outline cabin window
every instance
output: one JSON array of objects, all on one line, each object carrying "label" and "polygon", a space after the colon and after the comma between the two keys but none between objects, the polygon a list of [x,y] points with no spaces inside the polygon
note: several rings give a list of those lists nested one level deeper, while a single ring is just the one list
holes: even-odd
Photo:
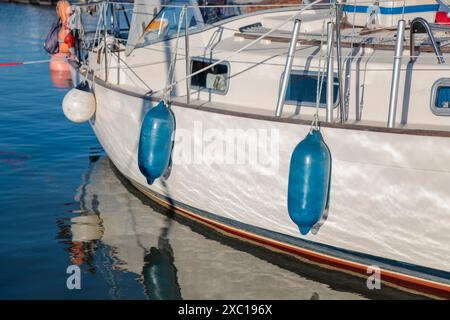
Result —
[{"label": "cabin window", "polygon": [[[318,76],[317,72],[293,71],[292,69],[285,97],[285,103],[288,104],[298,105],[312,107],[316,107]],[[319,107],[326,108],[326,92],[327,82],[326,75],[324,75],[320,97],[320,103]],[[338,102],[338,78],[334,76],[333,87],[334,85],[333,98],[334,107],[336,107]]]},{"label": "cabin window", "polygon": [[225,19],[240,15],[244,12],[234,1],[226,0],[210,1],[212,0],[198,0],[198,5],[200,9],[203,19],[206,24],[212,24]]},{"label": "cabin window", "polygon": [[[175,0],[170,2],[170,5],[164,6],[153,19],[149,20],[153,15],[148,11],[152,8],[156,10],[157,6],[152,6],[149,4],[140,4],[141,8],[136,9],[137,4],[135,2],[135,10],[133,14],[132,27],[128,41],[133,47],[147,45],[166,39],[177,36],[181,14],[184,6],[188,6],[187,15],[188,27],[191,33],[203,26],[203,22],[200,14],[197,8],[193,7],[190,0]],[[180,33],[184,37],[186,25],[186,18],[184,15],[181,20]]]},{"label": "cabin window", "polygon": [[450,87],[440,87],[437,90],[436,108],[449,108],[450,96]]},{"label": "cabin window", "polygon": [[442,78],[435,82],[432,88],[431,101],[430,106],[432,111],[435,115],[442,116],[450,116],[450,78]]},{"label": "cabin window", "polygon": [[[221,63],[196,75],[191,78],[191,88],[199,90],[206,90],[210,92],[222,94],[226,94],[228,90],[229,84],[229,76],[230,68],[228,63]],[[214,60],[199,58],[191,58],[191,72],[193,73],[198,71],[214,63]]]}]

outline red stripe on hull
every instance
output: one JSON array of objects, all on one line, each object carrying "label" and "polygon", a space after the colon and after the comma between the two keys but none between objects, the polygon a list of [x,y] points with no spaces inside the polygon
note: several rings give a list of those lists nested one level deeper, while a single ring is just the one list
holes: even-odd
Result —
[{"label": "red stripe on hull", "polygon": [[[338,258],[319,253],[291,245],[286,244],[248,232],[235,228],[201,216],[179,207],[174,207],[167,202],[139,187],[137,188],[157,202],[167,208],[172,209],[185,216],[231,235],[248,240],[257,244],[267,246],[314,263],[363,277],[368,277],[367,270],[369,266]],[[436,298],[445,299],[450,299],[450,286],[390,271],[381,269],[381,277],[382,281],[399,288],[404,289]]]}]

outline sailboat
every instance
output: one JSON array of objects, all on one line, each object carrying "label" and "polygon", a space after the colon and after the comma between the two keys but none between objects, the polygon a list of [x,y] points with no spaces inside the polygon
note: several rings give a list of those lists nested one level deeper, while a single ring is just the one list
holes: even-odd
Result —
[{"label": "sailboat", "polygon": [[448,191],[450,187],[450,136],[449,19],[446,4],[428,0],[323,2],[273,1],[231,1],[175,0],[167,3],[137,0],[132,4],[111,1],[82,5],[82,15],[87,6],[97,6],[98,21],[93,30],[81,32],[79,60],[72,64],[73,81],[80,84],[64,98],[63,109],[68,118],[78,122],[89,121],[102,146],[118,171],[147,197],[179,214],[221,232],[319,266],[368,279],[376,269],[383,284],[439,298],[450,299],[450,211]]}]

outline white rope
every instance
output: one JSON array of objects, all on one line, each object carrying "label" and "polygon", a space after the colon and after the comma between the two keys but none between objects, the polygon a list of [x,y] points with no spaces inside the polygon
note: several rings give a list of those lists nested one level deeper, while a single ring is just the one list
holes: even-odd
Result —
[{"label": "white rope", "polygon": [[[323,56],[322,48],[323,46],[323,37],[321,38],[320,47],[320,52],[318,65],[317,78],[316,102],[316,107],[313,120],[311,124],[311,131],[313,128],[317,130],[319,129],[319,114],[320,100],[322,91],[324,75],[323,69],[321,65]],[[325,27],[325,20],[323,20],[322,23],[322,34],[324,33]]]}]

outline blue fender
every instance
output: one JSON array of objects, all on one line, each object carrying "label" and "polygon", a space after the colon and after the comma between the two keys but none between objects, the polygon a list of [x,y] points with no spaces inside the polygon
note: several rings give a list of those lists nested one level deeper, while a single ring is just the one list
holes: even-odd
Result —
[{"label": "blue fender", "polygon": [[150,109],[146,114],[142,123],[140,135],[138,154],[138,165],[141,172],[146,178],[149,185],[151,185],[155,180],[163,175],[169,164],[173,145],[172,140],[175,126],[175,122],[173,114],[166,105],[164,101],[160,101],[158,105]]},{"label": "blue fender", "polygon": [[302,235],[306,235],[315,224],[320,221],[328,205],[330,181],[331,179],[331,154],[328,147],[325,143],[319,130],[313,129],[295,148],[291,157],[288,188],[288,212],[293,222],[297,224]]}]

